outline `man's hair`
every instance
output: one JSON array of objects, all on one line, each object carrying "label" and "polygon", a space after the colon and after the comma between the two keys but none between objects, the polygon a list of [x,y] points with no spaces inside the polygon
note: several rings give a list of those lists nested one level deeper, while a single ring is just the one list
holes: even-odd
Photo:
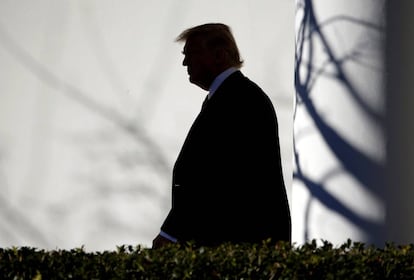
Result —
[{"label": "man's hair", "polygon": [[229,26],[221,23],[209,23],[190,28],[183,31],[176,39],[177,43],[178,42],[186,41],[191,38],[197,37],[201,38],[204,42],[206,47],[211,50],[218,48],[223,49],[227,54],[228,62],[234,67],[240,68],[243,64],[243,60],[241,60],[238,48]]}]

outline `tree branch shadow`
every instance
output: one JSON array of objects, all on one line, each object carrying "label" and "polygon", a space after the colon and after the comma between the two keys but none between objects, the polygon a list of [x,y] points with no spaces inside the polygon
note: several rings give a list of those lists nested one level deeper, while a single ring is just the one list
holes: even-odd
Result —
[{"label": "tree branch shadow", "polygon": [[[324,34],[323,27],[341,21],[345,21],[380,32],[382,28],[368,22],[346,16],[339,16],[333,17],[323,22],[319,23],[313,8],[312,0],[304,0],[298,5],[303,11],[303,17],[297,32],[297,44],[295,58],[295,86],[296,90],[295,119],[298,105],[306,110],[313,122],[317,130],[330,150],[335,156],[344,170],[356,179],[363,186],[383,200],[382,191],[380,187],[382,183],[381,175],[384,171],[384,166],[376,162],[352,145],[331,126],[325,120],[316,107],[311,97],[313,86],[316,80],[322,75],[329,75],[330,78],[334,79],[344,87],[357,106],[371,119],[378,123],[383,123],[384,117],[369,106],[362,98],[357,88],[346,74],[343,68],[344,61],[351,60],[358,63],[357,57],[358,49],[341,58],[337,58],[332,47]],[[363,231],[375,242],[375,237],[369,234],[382,231],[382,225],[362,217],[325,190],[324,182],[316,182],[310,179],[301,168],[296,144],[299,139],[295,134],[294,145],[294,160],[297,170],[294,174],[294,180],[299,180],[309,191],[311,195],[306,206],[305,219],[305,240],[309,239],[309,217],[312,201],[317,200],[331,211],[340,215]],[[316,40],[322,45],[327,58],[322,67],[315,69],[313,65],[314,53],[314,44]],[[306,49],[309,62],[303,62]],[[330,74],[325,71],[328,66],[334,69]],[[306,73],[300,71],[301,65],[305,65]]]}]

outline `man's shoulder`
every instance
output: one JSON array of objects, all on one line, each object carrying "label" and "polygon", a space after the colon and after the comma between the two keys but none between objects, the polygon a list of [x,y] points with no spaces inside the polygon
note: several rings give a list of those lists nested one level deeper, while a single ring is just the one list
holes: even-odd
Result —
[{"label": "man's shoulder", "polygon": [[250,108],[250,110],[262,110],[266,108],[273,110],[273,105],[268,95],[264,92],[260,86],[253,81],[248,78],[240,71],[236,71],[229,76],[223,83],[216,93],[215,93],[217,101],[228,110],[236,110],[245,108]]},{"label": "man's shoulder", "polygon": [[225,91],[229,91],[233,92],[244,93],[248,95],[252,95],[257,97],[255,98],[264,98],[267,96],[260,86],[253,81],[251,80],[247,77],[240,71],[236,71],[227,78],[225,82],[223,82],[223,88],[221,88]]},{"label": "man's shoulder", "polygon": [[240,84],[239,94],[241,99],[248,103],[252,105],[254,104],[258,104],[262,105],[265,104],[271,106],[273,106],[271,101],[269,97],[261,87],[255,82],[251,80],[247,77],[242,75],[243,79],[243,80]]}]

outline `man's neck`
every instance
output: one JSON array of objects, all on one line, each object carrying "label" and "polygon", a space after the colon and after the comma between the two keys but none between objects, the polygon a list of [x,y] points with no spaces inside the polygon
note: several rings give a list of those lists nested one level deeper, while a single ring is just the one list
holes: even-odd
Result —
[{"label": "man's neck", "polygon": [[221,72],[213,81],[209,89],[209,91],[208,98],[210,99],[223,82],[232,74],[237,71],[238,71],[238,68],[234,67],[231,67]]}]

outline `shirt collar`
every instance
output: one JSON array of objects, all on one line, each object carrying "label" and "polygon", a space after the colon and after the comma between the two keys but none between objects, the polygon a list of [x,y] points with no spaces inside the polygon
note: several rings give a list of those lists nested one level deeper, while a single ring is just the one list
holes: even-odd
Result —
[{"label": "shirt collar", "polygon": [[229,68],[220,74],[216,77],[211,85],[209,90],[208,99],[210,99],[222,83],[232,74],[237,71],[238,71],[238,69],[234,67],[230,67],[232,68]]}]

